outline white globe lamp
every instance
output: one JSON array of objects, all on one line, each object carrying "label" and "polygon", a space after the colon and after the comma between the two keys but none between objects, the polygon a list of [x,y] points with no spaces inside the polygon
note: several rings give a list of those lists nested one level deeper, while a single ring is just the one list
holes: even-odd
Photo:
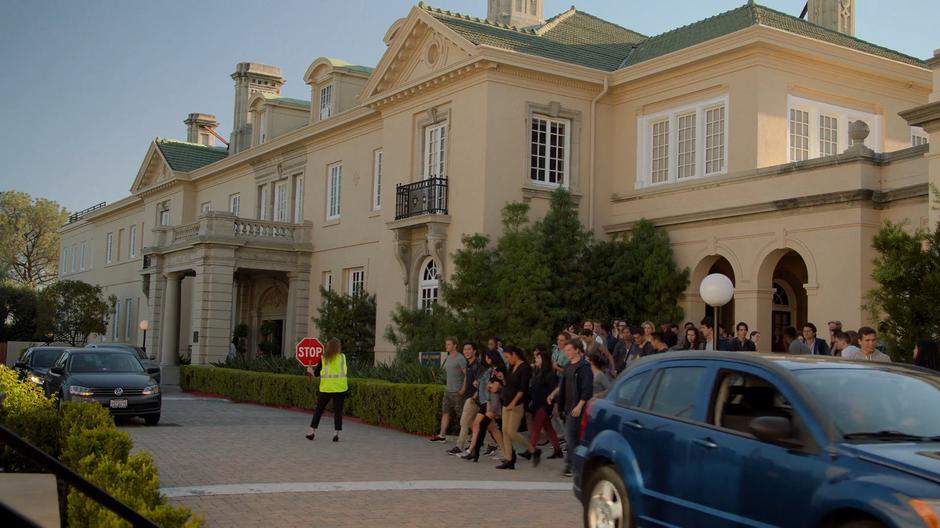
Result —
[{"label": "white globe lamp", "polygon": [[700,285],[700,295],[705,303],[713,307],[715,312],[714,325],[712,331],[712,350],[716,351],[720,349],[720,323],[721,307],[729,303],[733,297],[734,291],[734,286],[730,279],[723,274],[715,273],[707,276],[703,279]]},{"label": "white globe lamp", "polygon": [[730,302],[734,293],[734,286],[730,279],[725,275],[718,273],[707,275],[702,281],[700,287],[700,294],[704,302],[711,306],[716,307],[724,306]]}]

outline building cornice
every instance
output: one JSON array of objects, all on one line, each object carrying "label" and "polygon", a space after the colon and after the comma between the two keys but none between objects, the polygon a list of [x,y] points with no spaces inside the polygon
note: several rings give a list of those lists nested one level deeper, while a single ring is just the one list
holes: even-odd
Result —
[{"label": "building cornice", "polygon": [[[655,226],[662,227],[741,217],[804,208],[865,202],[871,202],[877,210],[897,201],[928,196],[928,184],[924,183],[888,191],[875,191],[871,189],[860,189],[827,193],[780,200],[775,200],[730,208],[723,208],[685,214],[648,218]],[[639,220],[602,226],[607,235],[631,231]]]},{"label": "building cornice", "polygon": [[918,126],[922,127],[929,133],[940,131],[940,100],[900,112],[899,115],[908,122],[909,126]]}]

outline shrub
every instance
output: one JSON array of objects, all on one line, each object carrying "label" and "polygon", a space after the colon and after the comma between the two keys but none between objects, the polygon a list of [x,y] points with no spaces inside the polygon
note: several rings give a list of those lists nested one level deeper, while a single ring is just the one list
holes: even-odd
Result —
[{"label": "shrub", "polygon": [[[445,379],[444,370],[438,367],[421,365],[416,362],[410,362],[397,359],[391,364],[374,364],[370,361],[356,361],[348,358],[348,374],[350,378],[376,379],[397,383],[443,383]],[[282,356],[276,356],[253,358],[239,356],[211,364],[217,367],[258,372],[301,375],[305,375],[305,368],[294,358],[286,358]]]},{"label": "shrub", "polygon": [[[439,385],[396,383],[379,380],[351,378],[349,382],[349,394],[345,404],[345,414],[356,417],[367,423],[393,427],[412,433],[430,434],[436,431],[439,424],[439,409],[444,387]],[[181,385],[184,390],[218,394],[240,401],[248,401],[271,405],[313,409],[316,403],[318,379],[295,375],[267,373],[205,366],[182,366],[181,371]]]},{"label": "shrub", "polygon": [[[6,394],[0,413],[0,422],[12,431],[45,452],[55,454],[59,451],[58,432],[59,419],[55,411],[54,399],[46,397],[41,388],[31,382],[19,380],[17,372],[0,364],[0,391]],[[39,471],[40,467],[28,459],[19,455],[10,448],[4,447],[0,453],[0,468],[6,471],[23,471],[32,472]]]},{"label": "shrub", "polygon": [[376,295],[363,292],[353,295],[344,295],[332,290],[327,290],[320,286],[320,294],[323,302],[317,309],[317,314],[312,320],[320,331],[321,338],[325,343],[327,339],[336,338],[341,341],[344,352],[348,358],[363,362],[372,362],[374,357],[376,310]]}]

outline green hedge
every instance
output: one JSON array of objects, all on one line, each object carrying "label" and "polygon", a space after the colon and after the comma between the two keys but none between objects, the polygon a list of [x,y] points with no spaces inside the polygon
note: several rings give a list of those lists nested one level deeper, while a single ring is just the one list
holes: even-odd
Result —
[{"label": "green hedge", "polygon": [[[0,417],[0,423],[10,428],[38,447],[60,459],[66,465],[140,513],[166,528],[194,528],[202,525],[202,517],[192,515],[188,508],[170,506],[159,492],[159,479],[155,465],[149,453],[130,454],[132,442],[128,434],[117,430],[109,411],[97,404],[68,402],[62,403],[60,413],[54,410],[54,400],[47,398],[31,383],[18,380],[16,374],[5,366],[0,366],[0,390],[7,394]],[[126,527],[131,525],[73,488],[68,489],[66,518],[70,528],[95,527]],[[0,466],[8,471],[34,471],[35,468],[23,464],[19,458],[6,451],[0,454]],[[66,488],[60,480],[60,493]]]},{"label": "green hedge", "polygon": [[[349,394],[345,401],[344,414],[356,417],[367,423],[392,427],[413,433],[432,434],[438,430],[440,407],[445,387],[436,384],[432,385],[393,383],[379,380],[358,379],[350,378],[349,383]],[[266,373],[206,366],[181,366],[181,387],[185,390],[223,395],[232,399],[271,405],[314,409],[317,397],[318,379],[299,375]]]}]

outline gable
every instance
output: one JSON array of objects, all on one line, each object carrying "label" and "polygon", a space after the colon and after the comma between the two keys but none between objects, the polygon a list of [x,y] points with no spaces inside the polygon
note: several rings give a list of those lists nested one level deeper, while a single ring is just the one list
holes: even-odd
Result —
[{"label": "gable", "polygon": [[172,177],[173,173],[172,169],[157,148],[156,141],[153,141],[150,146],[133,184],[130,190],[132,194],[153,186]]},{"label": "gable", "polygon": [[470,58],[473,54],[474,45],[433,18],[422,8],[416,6],[404,21],[395,22],[401,26],[395,31],[385,54],[380,61],[363,92],[365,99],[391,92],[397,87],[406,85],[424,79],[430,78],[451,66]]}]

